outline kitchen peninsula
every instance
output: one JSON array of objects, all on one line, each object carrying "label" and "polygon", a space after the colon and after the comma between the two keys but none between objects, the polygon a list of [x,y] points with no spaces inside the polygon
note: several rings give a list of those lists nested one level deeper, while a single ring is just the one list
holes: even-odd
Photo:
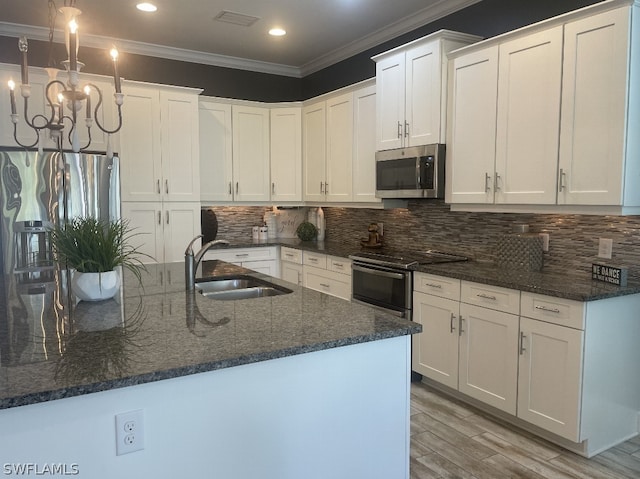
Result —
[{"label": "kitchen peninsula", "polygon": [[[237,301],[217,301],[184,292],[183,263],[150,266],[143,289],[126,280],[121,306],[114,300],[95,304],[79,303],[68,321],[50,314],[38,315],[17,287],[6,326],[9,340],[0,345],[4,349],[0,371],[0,447],[3,463],[57,464],[76,465],[81,478],[162,477],[408,478],[410,335],[420,331],[420,326],[368,308],[274,279],[294,292],[285,295]],[[116,457],[114,415],[140,409],[144,415],[144,450]],[[264,276],[220,261],[208,261],[203,264],[203,277],[236,273]]]}]

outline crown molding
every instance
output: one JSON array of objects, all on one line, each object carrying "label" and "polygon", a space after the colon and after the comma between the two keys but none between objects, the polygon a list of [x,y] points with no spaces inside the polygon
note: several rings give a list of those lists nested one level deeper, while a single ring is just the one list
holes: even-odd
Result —
[{"label": "crown molding", "polygon": [[[190,50],[88,34],[81,35],[81,44],[93,48],[105,48],[105,45],[114,45],[122,52],[228,68],[299,78],[318,71],[383,43],[481,1],[482,0],[440,0],[439,2],[424,9],[417,13],[386,26],[358,40],[341,47],[299,67]],[[48,41],[49,28],[0,22],[0,35],[18,37],[23,35],[36,40]],[[64,42],[63,33],[57,29],[54,33],[54,42]]]},{"label": "crown molding", "polygon": [[[123,52],[173,60],[203,64],[270,74],[301,78],[302,74],[299,68],[286,65],[258,61],[236,57],[214,54],[146,43],[88,34],[82,34],[81,39],[81,45],[99,49],[114,45]],[[0,22],[0,35],[14,37],[26,36],[31,39],[43,41],[48,41],[49,28]],[[63,32],[54,31],[54,41],[58,43],[64,42]]]}]

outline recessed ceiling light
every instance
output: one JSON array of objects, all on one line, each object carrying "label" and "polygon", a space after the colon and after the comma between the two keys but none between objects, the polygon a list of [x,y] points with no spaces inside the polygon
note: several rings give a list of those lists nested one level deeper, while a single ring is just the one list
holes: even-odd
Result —
[{"label": "recessed ceiling light", "polygon": [[154,12],[158,9],[157,8],[154,4],[145,2],[144,3],[140,3],[136,5],[136,8],[142,11],[147,12]]},{"label": "recessed ceiling light", "polygon": [[270,29],[268,33],[273,36],[282,36],[286,35],[286,31],[284,29],[275,27],[277,28],[274,28]]}]

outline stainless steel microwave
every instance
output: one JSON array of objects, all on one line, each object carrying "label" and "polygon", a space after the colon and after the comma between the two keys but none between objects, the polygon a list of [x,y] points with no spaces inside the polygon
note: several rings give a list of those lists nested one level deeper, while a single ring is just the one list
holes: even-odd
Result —
[{"label": "stainless steel microwave", "polygon": [[444,198],[445,144],[432,144],[430,145],[418,146],[399,149],[380,151],[376,152],[376,197],[381,198]]}]

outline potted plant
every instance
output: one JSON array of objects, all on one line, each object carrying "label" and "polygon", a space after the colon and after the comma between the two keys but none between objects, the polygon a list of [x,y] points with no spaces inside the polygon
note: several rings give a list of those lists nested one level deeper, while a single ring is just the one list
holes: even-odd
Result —
[{"label": "potted plant", "polygon": [[141,282],[141,271],[147,270],[139,257],[149,257],[130,244],[131,238],[136,235],[131,229],[127,220],[105,221],[90,217],[77,217],[68,222],[54,227],[50,233],[52,246],[58,260],[69,268],[75,269],[71,284],[72,290],[79,299],[89,301],[97,301],[111,298],[116,294],[120,286],[120,277],[116,268],[121,267],[129,269]]}]

